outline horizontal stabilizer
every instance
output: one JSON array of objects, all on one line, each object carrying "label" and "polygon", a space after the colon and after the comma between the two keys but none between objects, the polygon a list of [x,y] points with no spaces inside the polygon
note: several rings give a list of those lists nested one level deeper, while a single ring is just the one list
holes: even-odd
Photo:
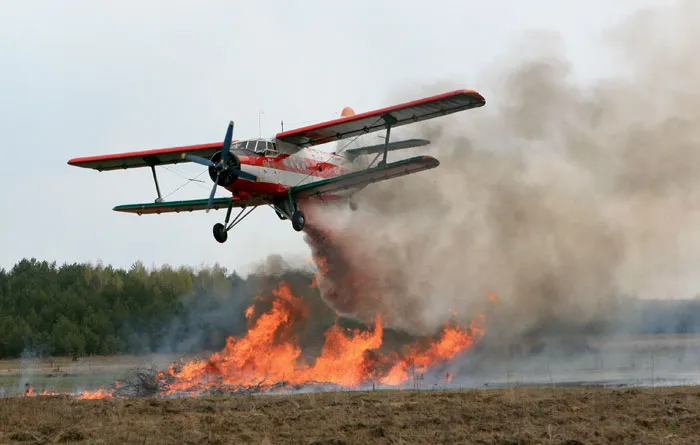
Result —
[{"label": "horizontal stabilizer", "polygon": [[[348,149],[343,152],[352,158],[363,155],[379,153],[383,153],[386,144],[378,144],[376,145],[368,146],[352,149]],[[387,149],[389,151],[404,149],[427,145],[431,142],[423,139],[410,139],[405,141],[392,142],[388,144]]]},{"label": "horizontal stabilizer", "polygon": [[[164,202],[120,205],[113,208],[114,211],[139,214],[153,214],[170,213],[189,212],[201,210],[206,210],[208,205],[208,199],[199,199],[195,200],[191,200]],[[213,200],[212,209],[217,210],[222,208],[226,209],[232,200],[231,198],[217,198]],[[234,206],[240,206],[235,203]]]},{"label": "horizontal stabilizer", "polygon": [[424,170],[435,168],[439,166],[439,161],[433,157],[427,156],[418,156],[385,165],[359,171],[320,181],[298,186],[291,189],[292,195],[296,197],[307,197],[336,192],[350,188],[361,187],[371,183],[382,181],[418,172]]}]

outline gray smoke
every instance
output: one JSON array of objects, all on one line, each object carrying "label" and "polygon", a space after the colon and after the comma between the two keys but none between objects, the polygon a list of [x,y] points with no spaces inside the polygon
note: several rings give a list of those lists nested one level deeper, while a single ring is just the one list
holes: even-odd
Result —
[{"label": "gray smoke", "polygon": [[[353,212],[328,205],[309,208],[307,238],[316,258],[326,258],[328,271],[319,283],[329,305],[339,312],[369,322],[380,311],[391,326],[416,334],[432,333],[455,315],[463,323],[482,312],[506,335],[520,335],[551,323],[581,325],[615,317],[626,310],[622,294],[645,298],[688,298],[700,290],[695,271],[700,263],[700,63],[700,3],[685,0],[665,7],[639,12],[606,34],[604,50],[612,52],[624,74],[592,84],[575,80],[564,46],[550,33],[532,32],[514,51],[507,66],[502,64],[486,74],[480,92],[488,99],[486,107],[431,121],[401,131],[402,137],[424,137],[433,141],[429,153],[442,161],[437,169],[369,186],[356,197],[360,210]],[[464,87],[460,82],[449,82],[401,95],[402,99]],[[499,304],[491,303],[488,294],[496,295]]]}]

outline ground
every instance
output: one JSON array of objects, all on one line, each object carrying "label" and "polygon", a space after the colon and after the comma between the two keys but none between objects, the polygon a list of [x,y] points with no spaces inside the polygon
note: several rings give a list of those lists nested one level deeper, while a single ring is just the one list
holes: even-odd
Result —
[{"label": "ground", "polygon": [[[463,368],[447,385],[441,373],[436,384],[429,380],[407,383],[402,390],[172,399],[127,399],[81,400],[58,397],[21,397],[28,383],[37,393],[45,389],[77,393],[85,389],[107,387],[139,366],[164,366],[179,356],[137,356],[34,359],[0,361],[0,443],[48,443],[157,444],[164,443],[277,444],[400,444],[444,443],[505,444],[700,444],[700,336],[652,336],[590,342],[590,347],[574,356],[538,355],[513,359],[506,357],[470,356],[461,361]],[[594,385],[625,386],[611,390]]]},{"label": "ground", "polygon": [[168,443],[275,444],[435,444],[450,443],[499,444],[681,444],[700,443],[700,387],[602,389],[598,388],[532,388],[513,387],[501,389],[482,389],[437,391],[381,391],[259,396],[221,397],[216,398],[76,400],[60,398],[0,398],[0,443],[43,443],[164,444]]}]

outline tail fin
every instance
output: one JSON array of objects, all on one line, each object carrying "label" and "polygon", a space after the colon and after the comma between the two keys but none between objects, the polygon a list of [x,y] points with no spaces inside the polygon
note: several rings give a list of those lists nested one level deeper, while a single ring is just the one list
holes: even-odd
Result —
[{"label": "tail fin", "polygon": [[355,114],[354,110],[350,107],[344,107],[341,113],[341,117],[346,117],[355,115]]},{"label": "tail fin", "polygon": [[[355,115],[355,114],[354,110],[350,107],[347,107],[347,106],[343,108],[341,112],[341,118],[347,117]],[[336,154],[337,154],[336,150],[331,153]]]}]

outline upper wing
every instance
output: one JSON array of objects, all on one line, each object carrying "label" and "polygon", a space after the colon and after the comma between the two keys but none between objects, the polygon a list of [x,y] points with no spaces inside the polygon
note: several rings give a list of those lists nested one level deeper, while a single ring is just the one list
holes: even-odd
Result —
[{"label": "upper wing", "polygon": [[191,153],[206,157],[211,157],[214,153],[222,148],[223,142],[212,143],[168,148],[116,154],[102,155],[87,157],[75,158],[68,161],[68,165],[94,169],[101,171],[106,170],[124,169],[167,164],[174,164],[182,162],[190,162],[183,159],[184,154]]},{"label": "upper wing", "polygon": [[[120,205],[113,208],[113,210],[121,212],[141,214],[152,214],[188,212],[206,210],[208,205],[208,199],[191,200],[134,204]],[[226,209],[232,201],[234,207],[251,207],[265,204],[265,202],[260,200],[243,201],[232,200],[232,198],[215,198],[212,203],[212,209],[217,210],[222,208]]]},{"label": "upper wing", "polygon": [[439,166],[439,161],[433,157],[427,156],[419,156],[395,162],[386,165],[363,170],[336,177],[307,184],[295,187],[291,189],[292,195],[296,197],[308,197],[327,193],[331,193],[350,188],[366,185],[372,183],[397,177],[433,168]]},{"label": "upper wing", "polygon": [[445,115],[485,105],[485,100],[479,93],[469,90],[458,90],[386,108],[345,117],[301,128],[279,133],[275,135],[277,139],[302,147],[322,144],[367,133],[384,129],[387,124],[386,120],[390,121],[392,127],[399,126]]}]

